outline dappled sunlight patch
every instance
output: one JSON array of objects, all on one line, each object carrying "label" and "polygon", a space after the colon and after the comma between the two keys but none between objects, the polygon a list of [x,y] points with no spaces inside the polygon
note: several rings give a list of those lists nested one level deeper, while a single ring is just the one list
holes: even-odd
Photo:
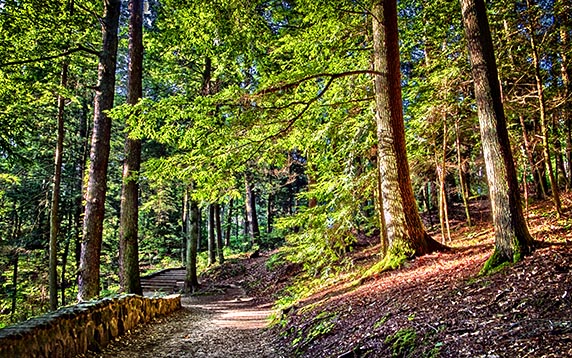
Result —
[{"label": "dappled sunlight patch", "polygon": [[[410,356],[470,357],[491,355],[502,356],[537,356],[541,353],[572,352],[566,340],[572,333],[572,321],[565,317],[572,317],[572,245],[570,245],[572,233],[568,228],[572,221],[565,217],[559,220],[543,213],[544,207],[537,208],[531,205],[530,211],[537,213],[528,219],[530,230],[539,244],[535,252],[518,263],[507,266],[495,273],[484,276],[477,275],[494,249],[494,232],[490,223],[481,222],[473,227],[457,226],[450,244],[451,251],[427,255],[405,262],[400,269],[376,274],[356,286],[356,281],[340,281],[298,302],[296,306],[283,315],[281,328],[275,328],[284,335],[284,345],[292,344],[292,340],[309,331],[322,311],[336,314],[336,323],[328,332],[305,344],[297,356],[319,358],[358,353],[386,356],[407,352]],[[380,257],[375,251],[369,251],[372,257]]]}]

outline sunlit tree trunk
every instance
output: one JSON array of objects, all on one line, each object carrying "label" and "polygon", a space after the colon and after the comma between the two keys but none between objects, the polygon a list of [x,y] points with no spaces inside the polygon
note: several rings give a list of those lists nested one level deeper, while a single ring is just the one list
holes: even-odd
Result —
[{"label": "sunlit tree trunk", "polygon": [[559,129],[558,119],[555,113],[552,113],[551,116],[552,136],[554,139],[554,145],[555,167],[555,179],[559,189],[567,186],[568,179],[566,171],[564,165],[564,160],[563,149],[561,144],[560,137],[562,133]]},{"label": "sunlit tree trunk", "polygon": [[80,139],[80,149],[78,157],[76,159],[76,177],[74,187],[75,192],[74,233],[75,258],[76,278],[75,282],[77,283],[79,278],[79,271],[81,254],[82,220],[84,212],[83,198],[84,190],[84,179],[87,160],[89,153],[88,122],[88,107],[87,100],[82,100],[82,107],[78,132],[78,136]]},{"label": "sunlit tree trunk", "polygon": [[[142,294],[139,269],[138,240],[138,228],[139,174],[141,162],[141,141],[127,137],[125,143],[125,156],[123,170],[123,182],[121,199],[120,222],[119,234],[120,238],[119,248],[120,266],[120,280],[121,290],[127,293]],[[143,52],[142,32],[143,14],[143,0],[129,0],[129,55],[127,104],[136,105],[142,96],[142,74]]]},{"label": "sunlit tree trunk", "polygon": [[436,153],[436,164],[438,177],[440,186],[439,191],[439,211],[442,239],[442,244],[446,241],[451,241],[450,230],[450,225],[448,215],[448,208],[446,186],[446,171],[447,162],[446,155],[448,146],[447,145],[448,128],[446,120],[446,116],[443,116],[443,138],[441,158],[440,159]]},{"label": "sunlit tree trunk", "polygon": [[427,234],[420,219],[412,188],[405,146],[405,133],[402,110],[401,86],[397,18],[397,1],[385,0],[375,0],[372,9],[373,42],[374,54],[374,69],[380,73],[375,76],[376,118],[378,145],[378,168],[380,173],[382,198],[388,242],[388,255],[386,259],[389,266],[393,267],[405,258],[428,253],[442,247]]},{"label": "sunlit tree trunk", "polygon": [[252,180],[251,175],[247,173],[245,176],[245,197],[246,217],[248,229],[248,233],[250,237],[252,245],[260,245],[260,233],[256,208],[256,197],[252,185]]},{"label": "sunlit tree trunk", "polygon": [[522,211],[518,185],[500,93],[497,70],[484,0],[461,0],[462,13],[472,70],[481,136],[487,174],[495,234],[495,251],[484,267],[484,272],[504,262],[514,262],[520,260],[522,256],[531,252],[533,248],[533,240],[528,230]]},{"label": "sunlit tree trunk", "polygon": [[468,199],[469,194],[467,191],[467,186],[465,182],[465,174],[463,168],[463,160],[461,152],[461,144],[459,124],[458,118],[455,122],[455,130],[456,138],[455,145],[456,143],[457,164],[457,168],[459,180],[459,188],[460,194],[462,199],[468,226],[470,227],[472,226],[472,222],[470,214]]}]

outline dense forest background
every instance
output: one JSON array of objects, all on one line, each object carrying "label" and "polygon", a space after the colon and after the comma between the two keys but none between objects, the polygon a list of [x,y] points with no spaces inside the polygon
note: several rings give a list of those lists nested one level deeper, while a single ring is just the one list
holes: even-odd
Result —
[{"label": "dense forest background", "polygon": [[[190,240],[198,246],[198,272],[233,253],[284,247],[281,255],[303,265],[308,275],[325,278],[345,268],[347,255],[361,236],[384,236],[379,161],[381,151],[376,116],[375,32],[372,25],[372,4],[366,1],[224,1],[149,0],[142,3],[143,49],[142,99],[129,104],[129,13],[127,3],[122,1],[118,22],[117,67],[113,109],[106,113],[111,120],[109,165],[102,230],[100,295],[120,291],[119,263],[121,198],[122,185],[133,180],[138,183],[138,248],[141,273],[188,264]],[[102,26],[112,4],[121,2],[2,0],[0,10],[0,327],[50,310],[50,276],[56,280],[58,306],[73,303],[77,295],[87,188],[94,143],[94,105],[98,90],[98,64],[106,55],[102,50]],[[406,146],[413,192],[429,229],[438,228],[440,234],[433,238],[450,245],[449,213],[454,210],[465,213],[466,225],[471,225],[470,204],[488,200],[489,193],[470,64],[459,2],[404,0],[398,3],[400,66]],[[530,1],[497,1],[487,4],[504,112],[525,214],[529,200],[552,197],[556,216],[562,212],[558,191],[572,188],[572,126],[570,91],[570,0]],[[141,142],[141,167],[133,176],[123,177],[126,137]],[[58,171],[57,152],[61,153],[61,180],[58,199],[54,201],[54,179]],[[55,243],[56,275],[49,275],[50,235]]]}]

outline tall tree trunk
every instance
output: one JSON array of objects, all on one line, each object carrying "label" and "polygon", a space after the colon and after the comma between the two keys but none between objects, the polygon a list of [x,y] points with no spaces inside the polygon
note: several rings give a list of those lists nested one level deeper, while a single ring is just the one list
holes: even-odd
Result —
[{"label": "tall tree trunk", "polygon": [[17,297],[18,275],[19,254],[16,249],[12,254],[12,264],[13,268],[12,277],[12,286],[11,309],[11,321],[15,322],[15,317],[17,306]]},{"label": "tall tree trunk", "polygon": [[562,97],[566,100],[562,111],[563,115],[563,119],[566,131],[566,158],[568,179],[567,184],[568,189],[572,189],[572,107],[570,98],[572,85],[570,79],[572,70],[570,68],[568,56],[570,49],[570,43],[569,34],[571,23],[569,11],[571,10],[569,4],[560,4],[561,7],[559,13],[560,27],[560,49],[561,67],[560,67],[563,89]]},{"label": "tall tree trunk", "polygon": [[[124,149],[125,155],[123,171],[123,182],[121,199],[120,222],[120,243],[119,247],[121,290],[128,293],[142,294],[140,279],[138,247],[138,227],[139,175],[141,160],[141,141],[137,139],[132,139],[127,136]],[[142,74],[143,52],[142,32],[143,14],[143,0],[129,0],[129,55],[127,104],[136,105],[142,96]]]},{"label": "tall tree trunk", "polygon": [[[308,185],[308,190],[310,190],[314,188],[316,184],[315,174],[313,170],[312,171],[307,173]],[[313,208],[317,206],[317,199],[314,195],[308,201],[308,208]]]},{"label": "tall tree trunk", "polygon": [[74,217],[72,211],[68,215],[68,223],[66,229],[67,234],[64,246],[64,251],[62,255],[61,283],[61,305],[64,306],[66,305],[66,297],[65,293],[67,286],[67,281],[66,277],[67,273],[67,267],[69,252],[70,244],[73,230],[72,229],[74,222]]},{"label": "tall tree trunk", "polygon": [[421,255],[443,247],[427,234],[420,219],[412,188],[405,146],[405,133],[402,110],[401,86],[397,20],[397,1],[385,0],[375,0],[372,9],[373,42],[374,52],[374,69],[380,73],[375,78],[376,119],[378,143],[378,164],[381,180],[382,197],[388,243],[387,267],[394,267],[400,264],[404,258]]},{"label": "tall tree trunk", "polygon": [[82,100],[82,109],[78,131],[78,135],[80,139],[80,149],[76,165],[77,169],[75,185],[75,208],[74,219],[75,223],[74,228],[75,265],[76,271],[76,278],[75,282],[77,283],[79,278],[79,272],[81,252],[82,220],[84,212],[83,200],[84,186],[84,182],[83,181],[85,174],[87,159],[89,151],[88,128],[88,115],[87,100]]},{"label": "tall tree trunk", "polygon": [[451,242],[450,229],[450,225],[448,215],[448,211],[446,187],[446,167],[447,163],[446,158],[448,129],[446,120],[446,116],[443,116],[443,139],[441,160],[436,156],[437,172],[440,186],[439,191],[439,209],[442,239],[443,245],[446,241]]},{"label": "tall tree trunk", "polygon": [[186,217],[185,223],[187,235],[186,258],[186,267],[185,290],[186,293],[190,293],[195,292],[199,285],[197,274],[197,258],[199,230],[200,230],[199,221],[199,209],[197,203],[190,198],[190,194],[191,186],[187,186],[185,197],[189,200],[186,200],[185,204],[189,213]]},{"label": "tall tree trunk", "polygon": [[463,160],[461,152],[460,130],[459,127],[459,121],[458,118],[455,122],[456,141],[457,163],[457,167],[459,179],[459,188],[465,211],[467,222],[467,226],[472,227],[472,222],[469,209],[468,198],[469,195],[466,190],[465,176],[463,168]]},{"label": "tall tree trunk", "polygon": [[232,223],[233,207],[234,199],[231,198],[229,202],[226,217],[225,238],[225,245],[226,247],[230,247],[230,239],[231,235]]},{"label": "tall tree trunk", "polygon": [[[531,46],[536,86],[539,104],[540,124],[542,144],[542,149],[545,163],[548,169],[548,175],[557,217],[560,218],[562,214],[562,210],[558,185],[556,181],[554,172],[550,156],[549,140],[548,133],[548,125],[547,121],[543,85],[540,70],[540,64],[533,25],[531,24],[529,28],[529,39]],[[531,9],[531,2],[527,0],[527,7]]]},{"label": "tall tree trunk", "polygon": [[214,204],[209,204],[208,223],[208,264],[213,265],[216,261],[216,250],[215,227],[215,209]]},{"label": "tall tree trunk", "polygon": [[[53,185],[51,203],[50,225],[49,252],[49,277],[50,309],[55,311],[58,306],[57,268],[57,241],[60,229],[59,206],[61,186],[61,178],[63,151],[63,146],[65,133],[64,124],[65,97],[59,93],[57,101],[58,110],[57,119],[57,136],[55,153],[54,158],[54,168]],[[66,89],[68,76],[68,64],[66,59],[62,64],[61,79],[61,87]]]},{"label": "tall tree trunk", "polygon": [[224,249],[223,244],[222,230],[221,215],[220,204],[216,203],[214,204],[213,204],[215,212],[215,216],[216,238],[216,248],[219,264],[223,264],[224,260],[224,256],[223,249]]},{"label": "tall tree trunk", "polygon": [[198,206],[198,211],[197,226],[198,224],[197,233],[197,251],[200,252],[201,252],[202,248],[201,247],[202,235],[202,231],[201,229],[203,224],[203,220],[202,215],[203,217],[203,212],[201,208],[199,207]]},{"label": "tall tree trunk", "polygon": [[89,176],[86,193],[86,203],[84,221],[78,285],[78,300],[83,301],[98,297],[100,290],[100,259],[103,229],[104,208],[107,185],[107,171],[110,148],[111,119],[107,116],[107,111],[113,107],[115,88],[115,75],[118,39],[117,33],[121,2],[120,0],[104,0],[104,14],[102,20],[103,47],[99,58],[98,81],[94,106],[94,123],[91,146]]},{"label": "tall tree trunk", "polygon": [[559,188],[564,188],[567,186],[568,178],[564,165],[564,157],[561,143],[560,138],[560,133],[558,129],[559,127],[557,117],[555,113],[551,114],[552,121],[551,125],[553,130],[552,135],[554,139],[555,170],[555,176],[556,182]]},{"label": "tall tree trunk", "polygon": [[484,0],[460,0],[465,30],[472,69],[483,150],[488,180],[495,233],[495,251],[483,268],[484,272],[493,268],[504,262],[515,262],[521,259],[523,255],[530,253],[533,248],[533,240],[528,230],[522,211],[517,179],[511,150],[503,107],[500,95],[500,89],[490,30],[488,22]]},{"label": "tall tree trunk", "polygon": [[[380,170],[376,170],[376,183],[377,181],[376,190],[375,201],[377,212],[379,213],[378,218],[379,222],[380,234],[381,252],[383,256],[387,255],[389,244],[387,234],[387,229],[385,221],[384,210],[383,198],[382,189],[382,181],[380,175]],[[378,151],[375,147],[376,153],[375,160],[375,164],[376,168],[379,168],[379,164]]]},{"label": "tall tree trunk", "polygon": [[267,234],[271,234],[273,230],[274,216],[274,212],[273,208],[274,204],[274,199],[275,201],[274,195],[271,191],[268,195],[267,210],[267,226],[266,230]]},{"label": "tall tree trunk", "polygon": [[189,209],[190,209],[189,199],[190,191],[189,186],[186,187],[183,194],[182,205],[182,211],[181,220],[182,224],[181,226],[182,240],[181,261],[183,266],[186,266],[186,261],[188,244],[189,236],[190,236],[188,230],[190,227],[189,215],[190,215]]},{"label": "tall tree trunk", "polygon": [[254,191],[252,187],[252,179],[251,175],[247,173],[245,176],[245,199],[246,217],[248,229],[248,233],[250,237],[252,245],[260,245],[260,232],[258,222],[256,207],[256,199]]},{"label": "tall tree trunk", "polygon": [[543,198],[545,194],[541,179],[537,161],[536,161],[534,156],[534,152],[531,146],[528,133],[524,119],[524,115],[520,114],[519,117],[520,124],[521,124],[523,140],[525,153],[528,160],[532,175],[536,194],[536,197],[539,199]]}]

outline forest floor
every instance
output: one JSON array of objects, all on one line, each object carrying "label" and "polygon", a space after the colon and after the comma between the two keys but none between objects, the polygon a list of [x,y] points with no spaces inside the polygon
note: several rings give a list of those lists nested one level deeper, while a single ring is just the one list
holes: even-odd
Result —
[{"label": "forest floor", "polygon": [[[102,353],[92,356],[119,357],[348,357],[572,357],[572,211],[568,209],[563,218],[557,220],[549,202],[545,201],[531,206],[527,213],[530,230],[537,242],[536,251],[521,262],[485,276],[479,276],[479,271],[492,251],[494,240],[486,202],[474,202],[472,208],[475,225],[469,228],[461,221],[452,220],[451,251],[432,254],[411,261],[399,270],[378,274],[364,281],[354,279],[379,260],[376,238],[361,238],[351,256],[354,273],[318,289],[275,314],[273,328],[264,328],[274,301],[291,293],[291,285],[311,285],[312,280],[300,281],[304,273],[301,266],[284,262],[268,266],[269,254],[256,258],[233,259],[208,273],[202,280],[205,293],[217,291],[215,295],[205,295],[183,298],[184,309],[152,325],[148,325],[114,343]],[[572,208],[572,194],[563,197],[568,208]],[[439,232],[431,232],[436,239],[441,239]]]},{"label": "forest floor", "polygon": [[157,358],[174,357],[213,357],[218,358],[241,357],[277,357],[281,356],[271,346],[270,331],[263,329],[269,324],[267,319],[271,312],[270,305],[261,304],[245,294],[245,290],[233,285],[203,286],[200,295],[182,297],[182,309],[168,316],[156,320],[151,324],[144,325],[135,329],[128,335],[118,338],[99,353],[91,352],[85,356],[90,358],[99,357],[109,358],[113,357],[124,358],[149,357]]}]

